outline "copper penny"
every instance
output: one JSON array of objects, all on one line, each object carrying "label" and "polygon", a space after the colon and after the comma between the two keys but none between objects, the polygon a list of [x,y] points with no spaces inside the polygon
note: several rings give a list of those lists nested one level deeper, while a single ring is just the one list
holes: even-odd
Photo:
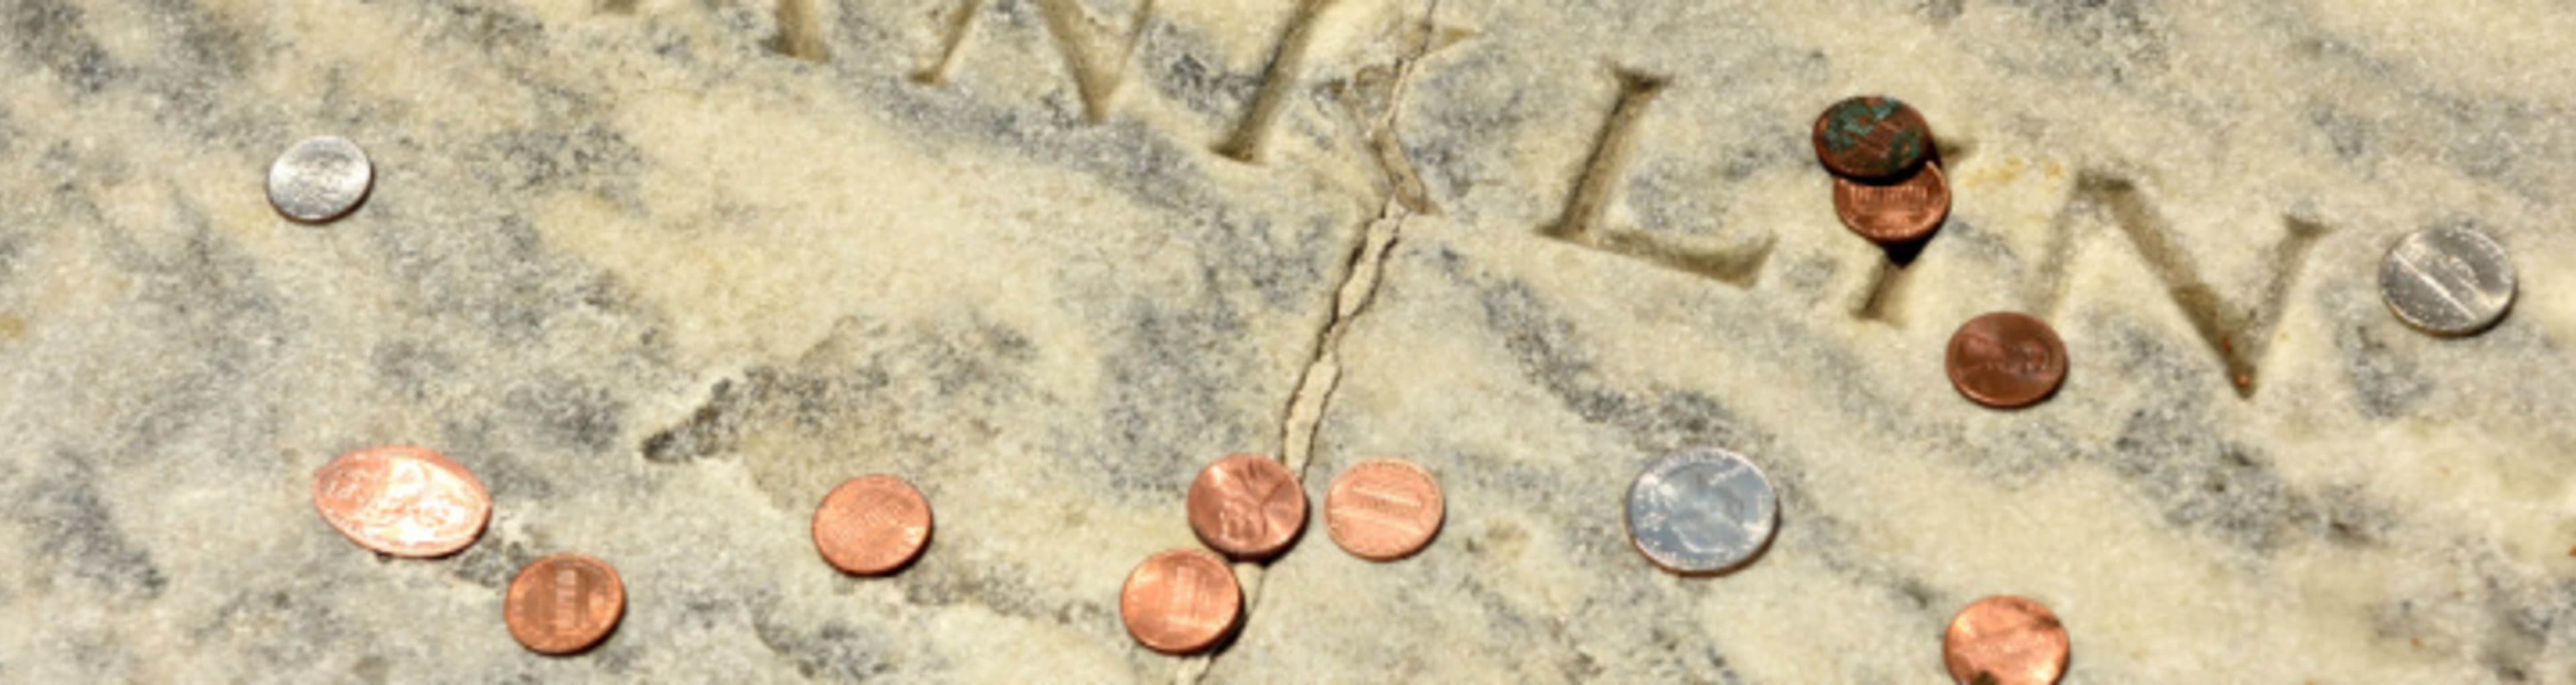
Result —
[{"label": "copper penny", "polygon": [[611,566],[595,558],[580,554],[560,553],[538,559],[522,569],[509,585],[504,607],[504,617],[512,636],[530,650],[546,654],[567,654],[582,651],[597,643],[616,627],[622,615],[626,597],[620,578]]},{"label": "copper penny", "polygon": [[384,446],[358,450],[337,457],[317,470],[311,491],[317,510],[330,525],[360,546],[389,555],[405,557],[437,557],[458,551],[476,540],[490,518],[491,500],[483,485],[464,466],[436,452],[411,446]]},{"label": "copper penny", "polygon": [[1979,316],[1963,324],[1950,339],[1946,359],[1947,372],[1957,390],[1975,402],[1994,408],[2016,408],[2031,405],[2050,395],[2060,384],[2067,373],[2068,361],[2064,345],[2049,325],[2033,317],[2015,312],[1994,312]]},{"label": "copper penny", "polygon": [[1217,556],[1200,550],[1176,549],[1154,554],[1133,570],[1123,586],[1120,598],[1120,613],[1127,630],[1141,645],[1166,654],[1190,654],[1208,649],[1234,629],[1240,617],[1242,593],[1232,572]]},{"label": "copper penny", "polygon": [[1284,550],[1301,532],[1307,513],[1307,502],[1297,479],[1278,461],[1258,455],[1236,454],[1214,462],[1202,470],[1188,491],[1186,502],[1188,518],[1197,535],[1210,547],[1235,558],[1256,559],[1268,558]]},{"label": "copper penny", "polygon": [[2016,596],[1993,596],[1976,601],[1959,612],[1948,627],[1943,644],[1944,661],[1949,673],[1957,682],[1987,685],[2048,685],[2057,681],[2066,669],[2070,648],[2069,636],[2058,618],[2041,604]]},{"label": "copper penny", "polygon": [[1894,183],[1868,183],[1837,176],[1833,182],[1834,208],[1845,226],[1865,238],[1883,244],[1908,243],[1922,239],[1942,225],[1950,208],[1951,198],[1946,179],[1937,163],[1926,163],[1919,171]]},{"label": "copper penny", "polygon": [[909,483],[895,476],[879,474],[846,480],[825,496],[814,516],[811,529],[815,545],[827,563],[844,572],[861,575],[881,575],[899,569],[916,558],[928,541],[932,530],[932,511],[923,496]]},{"label": "copper penny", "polygon": [[1925,119],[1913,108],[1895,99],[1875,96],[1847,98],[1830,106],[1814,124],[1813,144],[1821,162],[1834,174],[1866,180],[1895,179],[1910,173],[1929,156],[1932,146],[1932,135]]},{"label": "copper penny", "polygon": [[1388,561],[1411,555],[1426,546],[1440,528],[1444,515],[1443,493],[1427,471],[1411,462],[1395,459],[1378,459],[1361,462],[1344,470],[1329,487],[1325,504],[1328,532],[1336,544],[1352,555],[1375,561]]}]

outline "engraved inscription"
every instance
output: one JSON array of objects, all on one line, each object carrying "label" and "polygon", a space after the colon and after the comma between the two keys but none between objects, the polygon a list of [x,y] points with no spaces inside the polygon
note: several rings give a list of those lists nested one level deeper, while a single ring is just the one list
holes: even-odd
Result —
[{"label": "engraved inscription", "polygon": [[2153,272],[2167,286],[2169,294],[2223,366],[2223,371],[2241,398],[2252,398],[2258,384],[2257,362],[2262,358],[2294,278],[2300,271],[2310,248],[2331,231],[2325,225],[2293,217],[2282,217],[2286,233],[2269,254],[2270,277],[2260,290],[2261,302],[2256,307],[2232,303],[2221,297],[2173,241],[2171,227],[2129,179],[2094,171],[2079,173],[2072,195],[2058,214],[2055,244],[2042,264],[2043,278],[2033,281],[2040,312],[2053,313],[2063,301],[2071,280],[2064,267],[2072,253],[2071,225],[2097,208],[2105,211]]},{"label": "engraved inscription", "polygon": [[1713,279],[1739,287],[1749,287],[1757,277],[1773,246],[1768,236],[1749,246],[1722,248],[1690,246],[1663,236],[1607,228],[1601,225],[1628,157],[1637,122],[1667,83],[1663,78],[1625,71],[1617,71],[1622,93],[1608,118],[1558,222],[1541,229],[1540,234],[1577,245]]},{"label": "engraved inscription", "polygon": [[[1125,38],[1118,45],[1106,45],[1094,35],[1088,15],[1076,0],[1035,0],[1049,33],[1053,35],[1063,59],[1074,78],[1087,121],[1096,124],[1106,120],[1115,96],[1123,85],[1126,64],[1153,16],[1153,0],[1146,0],[1137,9]],[[944,84],[982,13],[982,0],[965,0],[951,20],[937,56],[926,66],[913,74],[912,81],[928,85]]]},{"label": "engraved inscription", "polygon": [[1257,162],[1268,137],[1268,131],[1284,109],[1290,89],[1298,82],[1316,18],[1336,0],[1301,0],[1265,72],[1262,82],[1243,121],[1226,141],[1215,148],[1218,153],[1238,161]]}]

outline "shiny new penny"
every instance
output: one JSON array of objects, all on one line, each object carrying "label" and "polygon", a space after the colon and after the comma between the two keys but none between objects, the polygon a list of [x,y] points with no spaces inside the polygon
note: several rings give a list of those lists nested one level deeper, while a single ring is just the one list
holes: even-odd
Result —
[{"label": "shiny new penny", "polygon": [[1307,516],[1307,501],[1296,477],[1277,461],[1260,455],[1236,454],[1205,466],[1189,489],[1186,500],[1188,519],[1195,532],[1208,546],[1235,558],[1256,559],[1268,558],[1284,550],[1299,534]]},{"label": "shiny new penny", "polygon": [[1223,560],[1204,551],[1178,549],[1157,553],[1135,568],[1127,579],[1120,595],[1120,616],[1131,635],[1143,646],[1169,654],[1189,654],[1207,649],[1233,630],[1241,614],[1242,594],[1234,576]]},{"label": "shiny new penny", "polygon": [[2457,336],[2480,332],[2501,318],[2515,297],[2515,273],[2502,247],[2482,233],[2466,227],[2438,227],[2416,231],[2401,238],[2384,257],[2379,273],[2379,287],[2391,312],[2406,324],[2433,335]]},{"label": "shiny new penny", "polygon": [[580,554],[561,553],[541,558],[522,569],[509,586],[504,607],[505,620],[513,637],[532,651],[547,654],[567,654],[584,650],[600,641],[618,625],[626,601],[622,582],[612,567],[597,559]]},{"label": "shiny new penny", "polygon": [[1925,163],[1919,171],[1893,183],[1861,182],[1838,176],[1834,178],[1833,201],[1838,216],[1849,229],[1867,239],[1884,244],[1909,243],[1926,237],[1943,223],[1950,208],[1951,198],[1946,179],[1937,163]]},{"label": "shiny new penny", "polygon": [[925,546],[932,531],[932,511],[923,496],[909,483],[895,476],[880,474],[851,479],[839,485],[824,498],[814,516],[811,529],[815,545],[827,563],[844,572],[861,575],[880,575],[896,570],[913,560]]},{"label": "shiny new penny", "polygon": [[292,146],[272,163],[267,183],[267,192],[274,208],[288,218],[303,222],[323,222],[338,218],[352,210],[365,198],[372,185],[372,166],[364,152],[351,141],[334,135],[304,139]]},{"label": "shiny new penny", "polygon": [[1813,144],[1821,162],[1834,174],[1867,180],[1894,179],[1909,174],[1930,155],[1932,135],[1926,121],[1916,110],[1898,100],[1874,96],[1848,98],[1834,104],[1819,117],[1814,126]]},{"label": "shiny new penny", "polygon": [[1950,339],[1946,356],[1947,373],[1958,391],[1975,402],[1994,408],[2016,408],[2031,405],[2050,395],[2062,382],[2069,368],[2065,346],[2049,325],[2033,317],[2015,312],[1994,312],[1979,316],[1963,324]]},{"label": "shiny new penny", "polygon": [[317,511],[330,525],[360,546],[386,554],[405,557],[435,557],[453,553],[473,543],[488,522],[492,502],[484,487],[466,467],[436,452],[418,447],[388,446],[357,450],[333,459],[316,472],[311,492]]},{"label": "shiny new penny", "polygon": [[1942,648],[1948,673],[1958,682],[1997,685],[2047,685],[2056,682],[2066,669],[2070,648],[2069,636],[2060,622],[2046,607],[2022,597],[1998,596],[1978,600],[1959,612],[1948,627]]},{"label": "shiny new penny", "polygon": [[1325,518],[1330,536],[1339,547],[1355,556],[1376,561],[1389,561],[1411,555],[1428,544],[1440,527],[1445,513],[1442,492],[1427,470],[1409,462],[1392,458],[1363,461],[1344,470],[1331,485],[1325,501]]}]

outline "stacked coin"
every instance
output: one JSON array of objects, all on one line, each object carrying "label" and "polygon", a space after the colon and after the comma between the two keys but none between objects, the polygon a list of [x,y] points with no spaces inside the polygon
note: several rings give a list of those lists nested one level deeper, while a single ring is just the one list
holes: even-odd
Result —
[{"label": "stacked coin", "polygon": [[1845,99],[1829,107],[1814,123],[1813,144],[1820,161],[1834,177],[1833,200],[1837,215],[1850,230],[1881,245],[1902,245],[1922,242],[1946,220],[1951,202],[1949,187],[1940,167],[1928,124],[1916,110],[1893,98],[1866,96]]}]

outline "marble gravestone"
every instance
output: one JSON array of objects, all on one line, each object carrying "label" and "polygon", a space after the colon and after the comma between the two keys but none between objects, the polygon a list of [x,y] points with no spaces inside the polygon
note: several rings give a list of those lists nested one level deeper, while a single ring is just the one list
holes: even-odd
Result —
[{"label": "marble gravestone", "polygon": [[[2017,0],[1481,0],[410,0],[6,0],[0,11],[0,554],[0,682],[969,681],[1939,683],[1941,634],[1953,611],[1992,593],[2033,597],[2063,618],[2075,645],[2068,682],[2576,682],[2576,126],[2576,7],[2536,2]],[[1275,564],[1237,567],[1251,602],[1239,635],[1211,656],[1170,658],[1137,647],[1119,624],[1116,593],[1130,567],[1160,549],[1195,546],[1181,503],[1196,468],[1231,451],[1280,455],[1316,497],[1344,465],[1401,455],[1430,468],[1448,494],[1447,527],[1423,554],[1388,565],[1354,559],[1314,529]],[[1904,264],[1839,226],[1806,133],[1824,105],[1866,92],[1903,97],[1929,118],[1957,200],[1949,224]],[[480,542],[442,560],[383,559],[342,540],[311,508],[311,473],[335,454],[374,444],[423,444],[474,468],[496,501]],[[1779,485],[1779,532],[1764,555],[1724,578],[1658,572],[1625,539],[1619,499],[1640,467],[1694,445],[1745,453]],[[2521,301],[2484,335],[2438,340],[2388,315],[2373,274],[2396,235],[2434,225],[2474,226],[2504,244],[2521,276]],[[502,627],[502,588],[520,565],[557,550],[598,555],[625,576],[624,624],[597,650],[562,659],[528,653]],[[881,471],[915,482],[938,513],[928,552],[900,576],[853,579],[822,563],[806,534],[814,504],[839,480]],[[2026,310],[2056,325],[2073,365],[2056,397],[2026,411],[1983,410],[1948,387],[1942,346],[1958,323],[1990,310]],[[348,136],[375,161],[373,195],[336,223],[298,225],[269,208],[261,185],[274,155],[308,135]]]}]

